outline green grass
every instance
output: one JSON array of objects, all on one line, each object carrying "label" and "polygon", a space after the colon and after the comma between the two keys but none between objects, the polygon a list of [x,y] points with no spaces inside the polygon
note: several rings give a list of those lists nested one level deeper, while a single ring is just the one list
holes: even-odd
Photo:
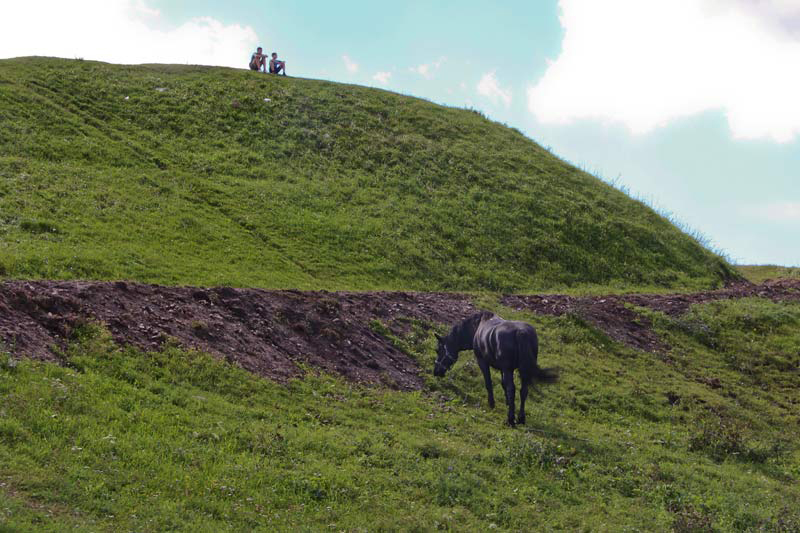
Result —
[{"label": "green grass", "polygon": [[[451,109],[389,92],[312,80],[270,77],[237,70],[184,66],[117,66],[85,61],[27,58],[0,61],[0,278],[129,279],[154,283],[322,289],[435,289],[481,291],[476,304],[536,324],[541,336],[541,365],[561,368],[560,383],[539,387],[529,398],[527,427],[506,429],[502,409],[488,412],[479,369],[467,353],[442,381],[428,376],[424,390],[412,394],[359,386],[317,372],[284,385],[266,381],[217,359],[170,345],[154,354],[115,346],[100,325],[76,329],[60,365],[18,359],[10,346],[0,346],[0,531],[239,531],[400,530],[795,531],[800,529],[800,438],[797,392],[800,382],[800,305],[755,299],[706,303],[677,318],[642,309],[673,350],[657,356],[621,346],[572,315],[542,318],[500,307],[492,292],[568,289],[588,293],[648,288],[687,290],[718,285],[733,268],[648,207],[560,160],[524,136],[471,111]],[[429,371],[433,367],[434,336],[444,325],[415,323],[407,337],[389,339]],[[372,330],[389,334],[378,320]]]},{"label": "green grass", "polygon": [[[541,387],[529,397],[527,426],[512,430],[503,426],[503,410],[487,411],[480,373],[467,353],[443,380],[429,379],[424,391],[412,394],[358,386],[317,374],[280,386],[205,355],[169,347],[162,354],[116,348],[101,327],[79,329],[64,357],[67,366],[15,360],[5,354],[0,362],[0,525],[9,530],[266,531],[497,530],[796,531],[800,524],[796,503],[800,498],[800,429],[797,407],[800,305],[753,300],[706,303],[677,320],[651,312],[658,328],[675,348],[663,357],[620,346],[573,317],[535,317],[494,306],[509,316],[533,321],[541,332],[541,364],[561,368],[561,382]],[[427,369],[432,368],[436,326],[416,323],[407,337],[392,339]],[[722,383],[715,389],[702,381],[711,376]]]},{"label": "green grass", "polygon": [[487,120],[477,112],[448,108],[386,91],[314,80],[264,76],[240,70],[186,66],[119,66],[79,60],[24,58],[0,62],[0,276],[11,278],[78,279],[129,279],[155,283],[315,289],[392,289],[526,291],[580,286],[697,288],[717,285],[733,272],[726,262],[642,203],[557,158],[515,130]]},{"label": "green grass", "polygon": [[787,267],[772,265],[737,265],[735,268],[744,278],[754,283],[761,283],[770,279],[800,279],[800,267]]}]

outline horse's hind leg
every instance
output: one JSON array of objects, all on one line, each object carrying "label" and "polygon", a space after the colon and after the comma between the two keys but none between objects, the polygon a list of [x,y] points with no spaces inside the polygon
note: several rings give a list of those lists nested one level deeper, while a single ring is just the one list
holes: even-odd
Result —
[{"label": "horse's hind leg", "polygon": [[528,393],[528,383],[523,377],[520,392],[520,406],[519,413],[517,419],[517,424],[525,424],[526,420],[525,409],[525,404]]},{"label": "horse's hind leg", "polygon": [[508,405],[508,424],[513,427],[515,426],[515,388],[513,376],[513,369],[509,371],[504,370],[502,373],[502,384],[505,392],[507,407]]}]

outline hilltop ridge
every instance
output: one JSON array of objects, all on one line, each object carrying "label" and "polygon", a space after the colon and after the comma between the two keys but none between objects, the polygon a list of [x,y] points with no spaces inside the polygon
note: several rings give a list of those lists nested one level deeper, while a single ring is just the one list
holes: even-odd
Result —
[{"label": "hilltop ridge", "polygon": [[78,60],[19,58],[0,62],[0,276],[21,279],[125,279],[153,283],[343,290],[394,289],[528,291],[590,284],[625,287],[707,288],[734,275],[728,264],[645,205],[558,158],[517,131],[489,121],[477,112],[448,108],[386,91],[315,80],[267,76],[234,69],[167,65],[121,66]]}]

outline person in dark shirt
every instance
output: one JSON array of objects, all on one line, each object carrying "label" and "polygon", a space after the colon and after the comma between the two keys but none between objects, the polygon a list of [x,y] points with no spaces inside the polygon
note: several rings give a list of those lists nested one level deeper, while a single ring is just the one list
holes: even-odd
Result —
[{"label": "person in dark shirt", "polygon": [[266,55],[262,51],[262,47],[258,47],[256,53],[252,54],[251,59],[249,64],[249,68],[254,71],[263,70],[266,74],[266,70],[267,60]]},{"label": "person in dark shirt", "polygon": [[278,74],[282,72],[284,76],[286,75],[285,70],[285,61],[279,60],[276,52],[272,52],[272,57],[269,61],[269,72],[273,74]]}]

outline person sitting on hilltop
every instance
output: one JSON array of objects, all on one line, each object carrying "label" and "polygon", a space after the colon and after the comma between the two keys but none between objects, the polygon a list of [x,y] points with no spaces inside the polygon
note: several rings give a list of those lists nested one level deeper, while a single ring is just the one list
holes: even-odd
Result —
[{"label": "person sitting on hilltop", "polygon": [[262,47],[258,47],[256,53],[252,54],[251,59],[249,64],[249,68],[254,71],[264,70],[262,71],[266,74],[266,70],[267,60],[266,55],[262,51]]},{"label": "person sitting on hilltop", "polygon": [[285,61],[278,60],[278,56],[276,52],[272,52],[272,57],[269,61],[269,72],[273,74],[278,74],[282,72],[284,76],[286,75],[285,70]]}]

